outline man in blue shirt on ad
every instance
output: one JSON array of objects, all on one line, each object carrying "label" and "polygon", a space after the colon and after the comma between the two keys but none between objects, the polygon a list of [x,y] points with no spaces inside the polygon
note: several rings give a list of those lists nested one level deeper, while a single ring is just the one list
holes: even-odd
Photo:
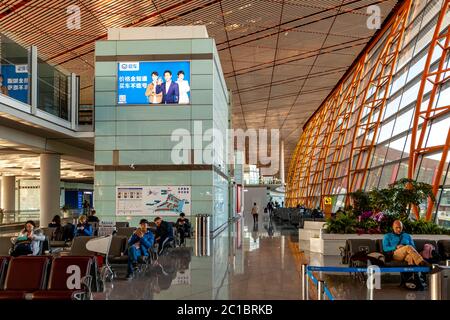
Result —
[{"label": "man in blue shirt on ad", "polygon": [[164,73],[164,77],[166,81],[164,84],[160,79],[157,83],[156,90],[156,94],[160,94],[162,92],[163,96],[162,97],[162,103],[165,104],[178,104],[179,102],[179,87],[177,83],[176,82],[172,82],[172,75],[171,71],[167,70]]},{"label": "man in blue shirt on ad", "polygon": [[395,220],[392,227],[394,231],[385,235],[382,242],[383,246],[383,250],[385,254],[390,255],[394,261],[406,261],[409,265],[430,266],[417,251],[413,240],[411,236],[403,231],[403,223],[399,220]]}]

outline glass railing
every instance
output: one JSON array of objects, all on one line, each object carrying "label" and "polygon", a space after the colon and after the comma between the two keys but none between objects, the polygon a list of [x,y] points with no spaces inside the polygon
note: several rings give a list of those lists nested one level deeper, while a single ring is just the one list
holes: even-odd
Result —
[{"label": "glass railing", "polygon": [[[31,209],[27,210],[5,211],[0,211],[0,226],[15,224],[19,223],[23,223],[29,220],[32,220],[39,223],[40,215],[40,210],[36,209]],[[74,219],[76,219],[83,213],[83,209],[70,209],[65,212],[61,210],[60,215],[62,219],[70,222]]]},{"label": "glass railing", "polygon": [[19,211],[12,211],[10,212],[6,211],[0,212],[0,225],[18,223],[22,222],[26,222],[28,220],[39,220],[40,211],[38,210],[21,210]]},{"label": "glass railing", "polygon": [[65,120],[70,121],[69,102],[68,96],[69,96],[68,80],[69,76],[58,70],[38,57],[38,66],[37,70],[38,74],[38,80],[37,84],[38,90],[38,107],[39,109],[54,115]]},{"label": "glass railing", "polygon": [[[0,93],[30,105],[36,109],[44,111],[59,118],[67,121],[76,123],[77,119],[72,119],[71,111],[73,107],[75,111],[73,118],[77,117],[76,111],[78,108],[77,103],[71,101],[71,87],[78,89],[78,80],[75,76],[76,86],[71,86],[70,83],[71,74],[49,64],[42,59],[37,57],[38,53],[37,50],[24,48],[0,32],[0,74],[1,72],[0,82],[1,88]],[[36,79],[36,83],[35,88],[32,87],[33,79]],[[74,96],[79,96],[77,91]],[[33,65],[36,70],[33,70]]]}]

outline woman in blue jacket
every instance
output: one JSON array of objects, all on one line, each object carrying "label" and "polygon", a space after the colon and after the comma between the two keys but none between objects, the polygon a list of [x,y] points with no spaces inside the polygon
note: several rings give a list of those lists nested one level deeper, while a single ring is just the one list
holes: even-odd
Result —
[{"label": "woman in blue jacket", "polygon": [[133,270],[136,267],[139,256],[149,256],[149,249],[153,248],[154,242],[154,235],[148,227],[149,223],[147,219],[141,219],[139,224],[139,228],[133,233],[128,242],[129,247],[128,252],[128,270],[127,277],[128,279],[132,278]]},{"label": "woman in blue jacket", "polygon": [[79,222],[76,228],[75,235],[75,237],[80,236],[92,236],[93,234],[92,226],[87,222],[87,218],[85,215],[81,215],[79,218]]}]

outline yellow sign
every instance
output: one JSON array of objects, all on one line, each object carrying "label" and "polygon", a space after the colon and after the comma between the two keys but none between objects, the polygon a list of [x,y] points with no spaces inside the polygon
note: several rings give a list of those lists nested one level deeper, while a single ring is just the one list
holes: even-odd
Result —
[{"label": "yellow sign", "polygon": [[332,203],[332,198],[330,197],[324,197],[324,211],[326,219],[331,217]]}]

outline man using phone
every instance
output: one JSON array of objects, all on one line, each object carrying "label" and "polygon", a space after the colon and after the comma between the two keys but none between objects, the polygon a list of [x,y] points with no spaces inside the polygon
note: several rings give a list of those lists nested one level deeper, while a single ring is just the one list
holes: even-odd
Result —
[{"label": "man using phone", "polygon": [[153,247],[154,241],[154,235],[148,227],[149,223],[147,219],[140,219],[139,226],[130,238],[128,242],[129,246],[128,253],[128,266],[127,279],[131,279],[133,275],[133,272],[137,265],[138,259],[141,256],[149,256],[149,249]]}]

